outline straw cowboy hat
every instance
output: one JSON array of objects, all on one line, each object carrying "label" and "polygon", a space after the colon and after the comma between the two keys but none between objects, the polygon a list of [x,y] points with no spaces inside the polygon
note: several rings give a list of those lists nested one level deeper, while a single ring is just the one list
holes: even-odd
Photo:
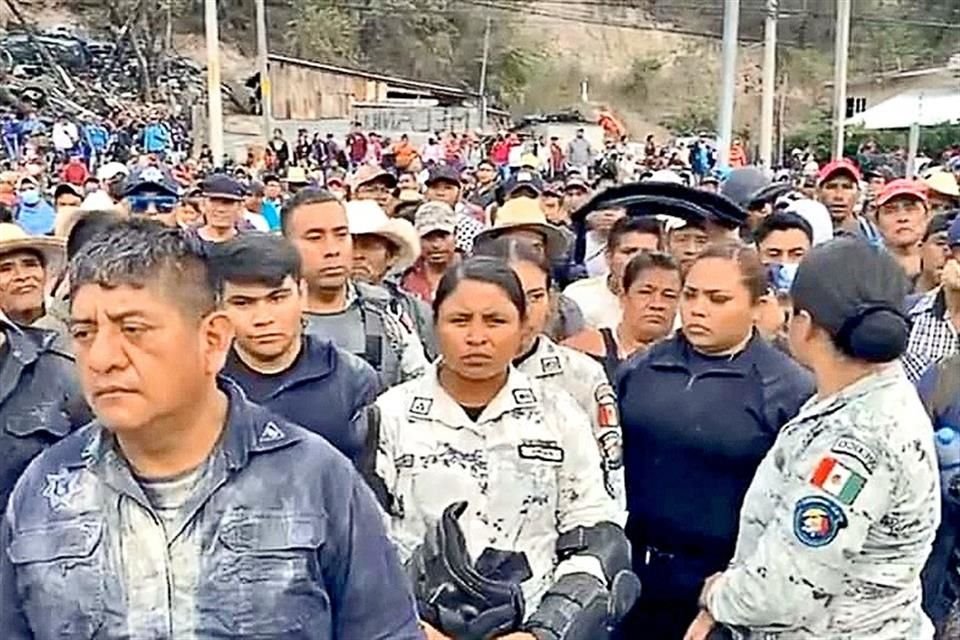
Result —
[{"label": "straw cowboy hat", "polygon": [[61,238],[57,238],[45,236],[30,236],[18,225],[11,223],[0,223],[0,256],[18,251],[33,251],[39,253],[42,257],[46,270],[48,281],[55,279],[65,265],[65,241]]},{"label": "straw cowboy hat", "polygon": [[419,238],[412,224],[407,220],[388,217],[380,205],[373,201],[367,200],[347,202],[345,206],[347,215],[349,232],[353,235],[376,235],[384,238],[396,247],[397,253],[396,270],[401,271],[410,267],[420,255],[420,245]]},{"label": "straw cowboy hat", "polygon": [[306,171],[303,167],[293,166],[288,168],[286,176],[284,179],[285,182],[292,185],[305,185],[310,183],[310,181]]},{"label": "straw cowboy hat", "polygon": [[561,258],[566,252],[570,243],[570,238],[562,229],[547,222],[545,215],[538,199],[523,197],[517,197],[507,201],[497,211],[495,224],[493,228],[485,230],[477,236],[477,241],[492,240],[498,238],[505,232],[512,229],[528,229],[542,234],[545,239],[545,248],[548,259],[555,260]]}]

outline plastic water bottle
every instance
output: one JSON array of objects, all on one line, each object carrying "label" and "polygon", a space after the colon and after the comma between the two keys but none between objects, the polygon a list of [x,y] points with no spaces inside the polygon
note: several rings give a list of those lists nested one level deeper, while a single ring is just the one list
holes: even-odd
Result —
[{"label": "plastic water bottle", "polygon": [[935,444],[939,462],[942,493],[947,494],[951,481],[960,471],[960,433],[950,427],[942,427],[935,433]]}]

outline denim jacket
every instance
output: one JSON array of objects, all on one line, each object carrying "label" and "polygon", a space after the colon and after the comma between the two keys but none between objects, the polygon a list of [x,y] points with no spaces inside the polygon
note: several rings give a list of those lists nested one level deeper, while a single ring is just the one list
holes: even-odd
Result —
[{"label": "denim jacket", "polygon": [[0,618],[4,640],[220,638],[367,640],[421,638],[412,597],[372,494],[347,460],[323,439],[249,402],[233,383],[221,383],[229,398],[229,411],[221,442],[211,455],[168,538],[143,491],[118,453],[113,436],[96,421],[50,448],[29,466],[13,492],[0,535]]},{"label": "denim jacket", "polygon": [[6,341],[7,354],[0,359],[0,509],[4,508],[17,480],[30,461],[45,448],[61,439],[90,420],[91,416],[76,380],[72,357],[51,347],[57,336],[50,332],[39,329],[19,327],[10,322],[0,314],[0,338]]}]

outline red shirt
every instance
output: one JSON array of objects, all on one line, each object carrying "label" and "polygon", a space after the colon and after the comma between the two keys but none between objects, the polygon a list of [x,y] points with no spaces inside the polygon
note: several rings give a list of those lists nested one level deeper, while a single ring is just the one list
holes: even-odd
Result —
[{"label": "red shirt", "polygon": [[421,257],[407,271],[402,278],[400,286],[404,290],[412,294],[423,301],[428,304],[432,304],[434,293],[433,289],[426,277],[425,272],[425,266]]},{"label": "red shirt", "polygon": [[501,140],[494,143],[491,150],[491,158],[492,162],[498,165],[503,165],[507,163],[509,159],[510,144],[505,140]]},{"label": "red shirt", "polygon": [[69,162],[64,166],[61,176],[64,181],[77,186],[82,186],[89,175],[89,173],[85,165],[79,162]]}]

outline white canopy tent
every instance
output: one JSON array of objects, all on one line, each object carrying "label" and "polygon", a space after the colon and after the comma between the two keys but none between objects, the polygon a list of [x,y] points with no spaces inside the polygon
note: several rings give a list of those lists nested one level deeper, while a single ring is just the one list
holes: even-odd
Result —
[{"label": "white canopy tent", "polygon": [[908,91],[888,99],[846,120],[846,126],[862,126],[867,130],[908,128],[915,124],[922,126],[930,126],[960,121],[960,81],[957,86]]}]

